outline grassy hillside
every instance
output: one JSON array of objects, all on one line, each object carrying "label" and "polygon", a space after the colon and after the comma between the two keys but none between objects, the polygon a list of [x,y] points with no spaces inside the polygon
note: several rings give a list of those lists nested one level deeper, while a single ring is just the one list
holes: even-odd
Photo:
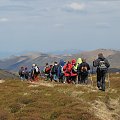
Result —
[{"label": "grassy hillside", "polygon": [[58,84],[53,82],[49,82],[42,80],[41,80],[37,83],[22,82],[19,80],[10,80],[4,81],[0,83],[0,120],[89,120],[120,120],[120,74],[110,74],[111,86],[112,87],[108,88],[108,81],[106,84],[107,87],[106,92],[98,91],[96,87],[96,81],[95,83],[96,76],[92,76],[94,82],[93,86],[89,85],[78,85]]}]

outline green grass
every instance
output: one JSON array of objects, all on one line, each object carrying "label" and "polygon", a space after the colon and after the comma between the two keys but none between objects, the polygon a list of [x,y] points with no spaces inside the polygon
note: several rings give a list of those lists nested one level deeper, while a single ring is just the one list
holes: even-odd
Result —
[{"label": "green grass", "polygon": [[[100,117],[96,115],[92,109],[90,108],[94,107],[92,105],[96,100],[99,101],[99,100],[104,103],[109,110],[114,111],[115,114],[119,114],[120,110],[114,110],[119,108],[111,106],[110,100],[114,99],[118,99],[119,100],[117,104],[119,104],[117,106],[119,107],[120,99],[120,78],[119,80],[120,75],[117,75],[113,74],[115,75],[110,75],[111,81],[111,88],[105,92],[99,91],[95,88],[95,76],[94,79],[94,87],[88,86],[77,85],[59,84],[43,81],[39,83],[43,82],[45,84],[51,84],[55,87],[50,87],[42,85],[40,85],[36,87],[30,87],[31,84],[27,82],[22,82],[19,80],[8,80],[5,82],[0,84],[0,120],[89,120],[100,120]],[[117,117],[113,116],[113,119]]]}]

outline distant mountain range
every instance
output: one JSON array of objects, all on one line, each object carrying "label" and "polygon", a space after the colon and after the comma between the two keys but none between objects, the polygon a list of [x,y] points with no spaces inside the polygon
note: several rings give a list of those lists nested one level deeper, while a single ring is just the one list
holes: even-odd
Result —
[{"label": "distant mountain range", "polygon": [[64,59],[65,61],[70,60],[74,58],[76,58],[76,59],[80,57],[82,58],[86,58],[89,64],[92,65],[92,61],[97,58],[98,53],[102,52],[103,53],[105,57],[107,57],[110,62],[111,66],[111,68],[116,68],[120,69],[120,51],[108,49],[97,49],[97,50],[81,52],[79,52],[76,54],[62,54],[56,55],[43,53],[37,52],[33,52],[27,53],[23,55],[17,56],[13,56],[11,57],[0,61],[0,68],[2,69],[13,70],[13,71],[17,70],[22,66],[28,66],[29,69],[33,63],[37,64],[41,67],[43,67],[47,62],[51,64],[55,61],[58,61],[58,63],[60,59]]}]

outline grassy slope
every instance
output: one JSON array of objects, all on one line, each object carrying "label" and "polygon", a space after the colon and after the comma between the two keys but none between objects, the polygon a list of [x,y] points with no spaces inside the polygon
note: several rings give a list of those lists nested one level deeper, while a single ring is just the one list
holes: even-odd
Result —
[{"label": "grassy slope", "polygon": [[[94,87],[90,86],[73,85],[61,84],[57,84],[44,81],[41,80],[39,83],[35,84],[31,84],[27,82],[22,82],[18,80],[9,80],[5,82],[0,84],[0,120],[89,120],[119,120],[120,118],[120,75],[115,75],[111,74],[110,76],[111,80],[111,88],[106,90],[106,92],[98,91],[95,86],[95,81],[94,83]],[[92,77],[95,79],[95,76]],[[108,82],[107,85],[108,87]]]}]

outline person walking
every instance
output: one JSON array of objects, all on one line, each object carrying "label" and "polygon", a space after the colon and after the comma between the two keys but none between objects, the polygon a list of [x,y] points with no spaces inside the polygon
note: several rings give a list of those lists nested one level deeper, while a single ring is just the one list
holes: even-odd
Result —
[{"label": "person walking", "polygon": [[74,58],[71,63],[72,63],[71,78],[71,82],[74,84],[77,84],[77,73],[76,60]]},{"label": "person walking", "polygon": [[22,66],[19,71],[19,74],[21,81],[25,80],[25,70],[23,66]]},{"label": "person walking", "polygon": [[100,53],[98,55],[98,59],[94,60],[93,62],[93,66],[96,67],[97,67],[97,72],[96,70],[97,74],[97,86],[99,90],[105,91],[105,82],[106,74],[108,71],[108,67],[109,69],[110,65],[108,61],[103,55],[104,54]]},{"label": "person walking", "polygon": [[33,64],[32,67],[31,71],[31,75],[32,81],[37,82],[39,80],[38,75],[40,74],[40,70],[38,66],[35,64]]},{"label": "person walking", "polygon": [[57,62],[54,62],[54,64],[51,70],[51,73],[53,77],[53,80],[56,82],[58,82],[58,66]]},{"label": "person walking", "polygon": [[25,79],[28,80],[29,78],[29,72],[27,67],[25,67]]},{"label": "person walking", "polygon": [[89,64],[86,62],[86,59],[82,59],[82,63],[78,66],[78,72],[80,75],[79,74],[80,78],[80,81],[78,82],[85,84],[89,83],[88,82],[88,76],[90,68]]},{"label": "person walking", "polygon": [[62,59],[61,59],[58,65],[58,75],[59,81],[60,83],[64,83],[65,81],[64,73],[63,68],[65,64],[65,61]]},{"label": "person walking", "polygon": [[65,77],[65,82],[70,83],[71,83],[71,75],[72,67],[73,67],[70,61],[69,61],[64,65],[63,69]]},{"label": "person walking", "polygon": [[50,78],[50,74],[51,68],[47,62],[45,68],[44,66],[44,71],[46,80],[49,80]]}]

